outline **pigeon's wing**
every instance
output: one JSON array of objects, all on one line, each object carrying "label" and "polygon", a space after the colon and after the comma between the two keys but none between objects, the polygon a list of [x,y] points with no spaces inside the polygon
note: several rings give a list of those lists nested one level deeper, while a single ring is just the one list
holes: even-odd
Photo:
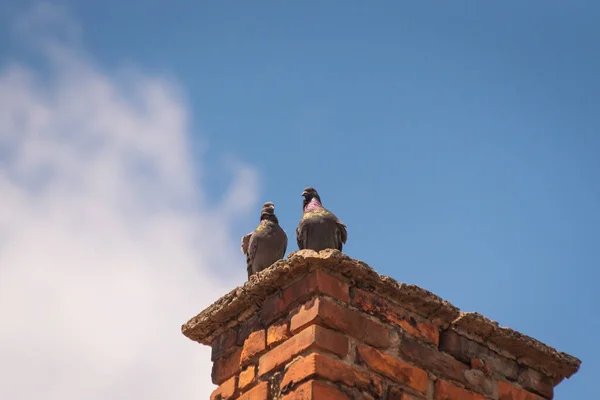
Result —
[{"label": "pigeon's wing", "polygon": [[338,246],[338,250],[342,251],[342,245],[346,243],[347,239],[347,229],[345,224],[343,223],[338,219],[337,224],[337,230],[336,235],[337,235],[336,239]]},{"label": "pigeon's wing", "polygon": [[250,241],[251,235],[252,237],[253,232],[243,236],[241,240],[241,250],[243,254],[248,254],[248,249]]},{"label": "pigeon's wing", "polygon": [[286,232],[282,229],[283,238],[283,242],[281,248],[280,257],[282,260],[285,256],[285,255],[287,248],[288,242],[288,238]]},{"label": "pigeon's wing", "polygon": [[296,236],[298,247],[300,250],[305,248],[306,246],[307,232],[307,225],[303,222],[305,221],[301,220],[296,230]]},{"label": "pigeon's wing", "polygon": [[246,260],[247,258],[247,265],[248,277],[249,277],[256,271],[253,271],[253,266],[254,260],[258,250],[259,245],[259,241],[257,240],[250,240],[249,242],[247,255]]}]

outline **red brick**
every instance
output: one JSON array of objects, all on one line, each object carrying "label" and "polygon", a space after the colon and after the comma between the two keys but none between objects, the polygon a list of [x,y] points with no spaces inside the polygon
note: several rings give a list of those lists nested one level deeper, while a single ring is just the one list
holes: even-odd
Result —
[{"label": "red brick", "polygon": [[268,382],[261,382],[255,387],[240,396],[237,400],[269,400],[269,387]]},{"label": "red brick", "polygon": [[314,293],[325,294],[338,299],[344,302],[349,302],[349,288],[347,284],[327,274],[320,270],[318,270],[294,283],[285,289],[279,294],[273,296],[265,301],[261,309],[261,318],[263,322],[269,324],[278,316],[292,306],[310,298]]},{"label": "red brick", "polygon": [[268,328],[267,335],[267,346],[270,347],[274,345],[278,344],[287,339],[291,336],[289,329],[289,323],[286,321],[273,325]]},{"label": "red brick", "polygon": [[467,389],[475,392],[480,393],[488,397],[495,397],[497,394],[497,382],[489,377],[482,371],[478,369],[470,369],[464,372],[464,376],[467,383],[465,386]]},{"label": "red brick", "polygon": [[390,355],[381,352],[372,347],[360,345],[357,348],[359,357],[363,361],[373,370],[397,382],[410,387],[422,393],[426,393],[428,386],[428,374],[423,370],[408,364]]},{"label": "red brick", "polygon": [[495,381],[491,379],[478,369],[470,369],[469,366],[457,360],[447,353],[439,351],[431,346],[419,342],[412,338],[404,337],[400,341],[399,351],[400,355],[403,359],[412,363],[441,378],[448,379],[459,382],[472,391],[479,392],[492,397],[496,391],[496,385]]},{"label": "red brick", "polygon": [[227,332],[216,338],[212,344],[211,361],[215,361],[232,350],[236,343],[237,333],[237,329],[232,329]]},{"label": "red brick", "polygon": [[440,338],[440,342],[439,349],[451,355],[457,359],[465,363],[470,363],[472,359],[482,359],[491,370],[512,380],[516,380],[519,369],[515,361],[506,358],[501,356],[480,344],[456,333],[450,329],[443,332]]},{"label": "red brick", "polygon": [[529,368],[526,368],[520,372],[518,379],[519,384],[525,389],[529,391],[534,392],[544,397],[549,398],[553,398],[553,392],[554,386],[551,378],[539,372]]},{"label": "red brick", "polygon": [[316,324],[327,326],[348,334],[359,340],[375,347],[382,348],[390,347],[390,331],[385,326],[370,319],[365,315],[360,312],[342,306],[330,299],[324,298],[316,298],[305,304],[300,309],[291,319],[290,329],[294,333],[302,329],[307,325]]},{"label": "red brick", "polygon": [[266,330],[262,330],[251,333],[245,341],[243,347],[241,357],[241,364],[245,365],[254,357],[262,352],[266,349]]},{"label": "red brick", "polygon": [[262,323],[258,314],[256,314],[244,322],[239,325],[236,344],[239,346],[242,346],[251,333],[264,329]]},{"label": "red brick", "polygon": [[348,284],[326,273],[321,270],[317,270],[310,276],[308,278],[311,282],[309,287],[315,287],[317,293],[325,294],[347,303],[350,301],[349,294],[349,288]]},{"label": "red brick", "polygon": [[475,358],[471,359],[471,367],[478,370],[482,371],[487,377],[491,374],[491,370],[485,361],[485,360],[478,358]]},{"label": "red brick", "polygon": [[233,377],[229,379],[222,384],[215,390],[213,392],[210,397],[211,400],[224,400],[229,399],[233,397],[236,391],[236,386],[237,376],[233,376]]},{"label": "red brick", "polygon": [[485,397],[479,394],[468,391],[453,384],[447,381],[439,379],[435,382],[434,400],[486,400]]},{"label": "red brick", "polygon": [[326,400],[351,400],[346,394],[335,388],[323,382],[312,380],[302,384],[291,393],[284,396],[282,400]]},{"label": "red brick", "polygon": [[448,354],[441,352],[436,349],[409,338],[402,337],[399,348],[400,355],[403,359],[421,367],[426,370],[433,373],[438,376],[448,378],[462,383],[467,384],[464,374],[469,368],[468,366],[455,359]]},{"label": "red brick", "polygon": [[280,386],[284,391],[294,385],[310,378],[318,377],[336,383],[340,382],[348,386],[368,391],[379,397],[382,395],[382,380],[376,376],[360,370],[342,362],[318,353],[313,353],[305,357],[292,363],[286,371]]},{"label": "red brick", "polygon": [[414,395],[404,392],[403,394],[402,392],[402,397],[399,399],[404,400],[423,400],[425,399],[419,396],[420,397],[418,397]]},{"label": "red brick", "polygon": [[402,389],[400,387],[392,386],[389,389],[388,393],[387,400],[424,400],[424,398],[420,396],[413,395],[406,392]]},{"label": "red brick", "polygon": [[398,325],[411,335],[421,338],[436,345],[439,345],[439,331],[436,325],[407,310],[400,306],[393,303],[388,300],[377,295],[357,288],[354,293],[353,305],[362,310],[381,319],[384,322]]},{"label": "red brick", "polygon": [[499,400],[543,400],[542,398],[535,394],[519,388],[508,382],[502,381],[498,381],[498,388]]},{"label": "red brick", "polygon": [[212,370],[212,379],[213,383],[219,385],[240,371],[240,362],[241,358],[242,348],[237,348],[232,354],[225,356],[214,362]]},{"label": "red brick", "polygon": [[[364,392],[360,392],[360,399],[363,400],[375,400],[375,398],[366,392],[362,391]],[[358,397],[354,397],[355,399]],[[355,393],[354,393],[352,394],[357,394]]]},{"label": "red brick", "polygon": [[256,376],[256,366],[252,365],[251,365],[244,370],[240,373],[238,382],[238,386],[241,391],[243,391],[251,385],[252,385]]},{"label": "red brick", "polygon": [[305,329],[260,357],[259,362],[259,375],[263,375],[283,365],[302,352],[310,348],[318,349],[330,352],[342,358],[346,356],[349,344],[347,338],[343,335],[320,326],[313,325]]}]

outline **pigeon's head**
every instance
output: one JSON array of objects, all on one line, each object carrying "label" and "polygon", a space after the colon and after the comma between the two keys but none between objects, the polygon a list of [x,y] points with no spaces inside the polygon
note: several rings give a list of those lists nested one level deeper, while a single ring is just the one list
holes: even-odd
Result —
[{"label": "pigeon's head", "polygon": [[274,213],[275,207],[273,203],[271,202],[265,202],[262,207],[261,212],[261,220],[270,220],[276,222],[278,222],[277,218]]},{"label": "pigeon's head", "polygon": [[322,202],[318,193],[315,189],[311,187],[306,187],[302,193],[302,195],[304,198],[303,202],[303,206],[304,208],[314,199],[315,199],[320,203]]},{"label": "pigeon's head", "polygon": [[274,213],[275,208],[274,203],[270,202],[265,202],[262,207],[262,212]]}]

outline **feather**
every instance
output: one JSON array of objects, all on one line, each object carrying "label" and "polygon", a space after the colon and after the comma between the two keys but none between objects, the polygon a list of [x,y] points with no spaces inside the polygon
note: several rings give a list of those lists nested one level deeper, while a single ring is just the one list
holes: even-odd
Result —
[{"label": "feather", "polygon": [[241,250],[243,254],[248,254],[248,250],[250,239],[252,235],[252,232],[248,234],[243,236],[241,242]]},{"label": "feather", "polygon": [[296,229],[296,238],[299,249],[311,249],[317,251],[323,250],[328,248],[337,249],[341,251],[347,240],[347,227],[330,211],[323,206],[318,192],[312,188],[306,188],[302,195],[304,196],[303,207],[303,215]]},{"label": "feather", "polygon": [[280,259],[284,258],[287,247],[287,236],[285,232],[279,225],[278,220],[274,213],[274,205],[268,201],[262,206],[260,223],[254,231],[246,235],[242,239],[242,252],[247,255],[246,260],[248,277],[267,268]]}]

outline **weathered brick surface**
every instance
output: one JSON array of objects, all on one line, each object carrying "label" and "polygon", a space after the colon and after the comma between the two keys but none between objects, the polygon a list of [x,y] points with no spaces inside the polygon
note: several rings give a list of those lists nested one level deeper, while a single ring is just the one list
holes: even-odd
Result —
[{"label": "weathered brick surface", "polygon": [[457,386],[450,382],[444,380],[438,379],[435,384],[434,395],[434,400],[486,400],[485,397],[479,394],[469,391]]},{"label": "weathered brick surface", "polygon": [[349,288],[348,284],[320,270],[317,270],[307,279],[314,280],[314,284],[312,284],[316,289],[317,292],[329,295],[343,302],[349,303],[350,299],[349,296]]},{"label": "weathered brick surface", "polygon": [[390,332],[388,328],[381,324],[372,320],[362,313],[342,306],[330,299],[320,297],[310,301],[301,307],[299,311],[291,318],[291,331],[296,332],[306,326],[313,324],[323,325],[344,332],[361,341],[373,346],[380,348],[385,348],[390,346]]},{"label": "weathered brick surface", "polygon": [[236,344],[237,334],[237,329],[231,329],[222,335],[216,338],[212,345],[211,361],[215,361],[232,350]]},{"label": "weathered brick surface", "polygon": [[376,274],[365,266],[334,251],[291,258],[294,262],[282,261],[265,273],[256,275],[243,287],[229,293],[182,327],[183,333],[191,339],[212,347],[213,382],[219,385],[211,395],[212,400],[240,399],[245,400],[287,400],[320,398],[347,400],[455,400],[550,400],[553,396],[553,386],[576,372],[580,364],[578,359],[550,348],[532,338],[503,327],[476,313],[463,313],[438,297],[413,285],[406,285]]},{"label": "weathered brick surface", "polygon": [[221,384],[218,388],[214,390],[210,397],[210,400],[224,400],[232,398],[236,392],[236,388],[237,376],[234,376]]},{"label": "weathered brick surface", "polygon": [[405,337],[401,341],[399,348],[400,356],[404,359],[420,367],[441,377],[449,378],[461,382],[466,383],[464,374],[469,368],[468,366],[455,359],[448,354],[441,352],[436,349],[412,339]]},{"label": "weathered brick surface", "polygon": [[255,314],[246,321],[240,324],[238,331],[236,342],[237,346],[243,346],[246,340],[250,334],[259,330],[263,329],[263,325],[260,319],[258,314]]},{"label": "weathered brick surface", "polygon": [[281,400],[350,400],[350,398],[343,392],[328,384],[321,381],[311,380],[300,385],[291,393],[284,396]]},{"label": "weathered brick surface", "polygon": [[518,381],[521,386],[527,390],[533,392],[537,393],[542,396],[549,399],[553,397],[553,383],[551,378],[529,368],[524,368],[519,374]]},{"label": "weathered brick surface", "polygon": [[426,397],[417,396],[413,394],[408,393],[401,388],[396,386],[390,386],[388,390],[388,394],[386,398],[388,400],[424,400],[425,398]]},{"label": "weathered brick surface", "polygon": [[360,392],[360,397],[357,397],[356,394],[357,390],[354,390],[353,393],[354,399],[358,399],[359,398],[362,400],[375,400],[375,398],[366,392]]},{"label": "weathered brick surface", "polygon": [[490,376],[491,372],[491,368],[487,365],[486,361],[480,358],[473,358],[470,363],[472,368],[475,369],[482,371],[486,376]]},{"label": "weathered brick surface", "polygon": [[291,386],[310,378],[319,377],[334,382],[340,382],[348,386],[357,388],[361,390],[365,390],[375,395],[380,397],[383,391],[382,380],[376,376],[360,370],[342,362],[321,354],[314,353],[292,363],[285,373],[281,385],[282,390],[290,389]]},{"label": "weathered brick surface", "polygon": [[471,369],[464,372],[464,376],[467,383],[465,385],[468,389],[476,392],[481,393],[488,397],[492,398],[496,398],[498,391],[496,381],[488,377],[483,371],[476,369]]},{"label": "weathered brick surface", "polygon": [[245,365],[256,356],[262,352],[266,349],[266,330],[260,330],[255,332],[251,333],[245,341],[242,349],[241,358],[241,364]]},{"label": "weathered brick surface", "polygon": [[502,381],[498,381],[498,388],[499,400],[545,400],[539,396],[535,394],[519,388],[508,382]]},{"label": "weathered brick surface", "polygon": [[259,375],[263,375],[283,365],[288,362],[294,357],[309,348],[318,349],[330,352],[340,357],[344,357],[347,354],[349,345],[348,340],[345,336],[341,334],[320,326],[312,325],[302,331],[260,357],[259,362]]},{"label": "weathered brick surface", "polygon": [[565,377],[569,377],[576,372],[579,367],[580,361],[564,353],[560,353],[535,339],[506,327],[497,327],[485,341],[504,351],[513,355],[519,359],[519,363],[537,369],[545,371],[550,371],[549,373]]},{"label": "weathered brick surface", "polygon": [[245,391],[248,387],[252,385],[256,376],[256,366],[253,365],[249,366],[239,374],[238,386],[241,391]]},{"label": "weathered brick surface", "polygon": [[267,345],[269,348],[274,345],[278,344],[292,336],[289,329],[289,321],[284,321],[273,325],[268,328],[267,335]]},{"label": "weathered brick surface", "polygon": [[407,337],[403,337],[400,343],[399,352],[401,357],[406,360],[430,372],[443,379],[448,379],[459,382],[472,391],[478,392],[490,397],[494,397],[497,392],[497,387],[494,380],[478,369],[471,369],[468,365],[461,362],[446,353],[437,350],[437,349]]},{"label": "weathered brick surface", "polygon": [[267,382],[260,382],[259,384],[245,393],[238,397],[238,400],[270,400],[269,386]]},{"label": "weathered brick surface", "polygon": [[237,348],[234,352],[217,360],[213,365],[212,372],[212,379],[213,383],[219,385],[237,373],[240,369],[240,364],[241,358],[242,348]]},{"label": "weathered brick surface", "polygon": [[512,380],[517,380],[518,366],[515,361],[506,358],[496,353],[476,342],[458,334],[451,330],[446,330],[441,335],[439,349],[448,353],[462,362],[468,363],[473,359],[482,359],[488,367],[493,371]]},{"label": "weathered brick surface", "polygon": [[261,318],[264,323],[270,323],[278,316],[282,313],[300,302],[309,298],[315,293],[327,294],[344,302],[349,302],[349,288],[347,284],[331,276],[320,270],[319,269],[306,277],[294,283],[284,290],[279,294],[273,296],[265,301],[261,308],[260,314]]},{"label": "weathered brick surface", "polygon": [[374,348],[367,346],[359,345],[357,349],[359,357],[363,361],[373,370],[397,382],[410,387],[422,393],[426,393],[428,385],[428,373],[421,369],[408,364],[392,356],[381,352]]},{"label": "weathered brick surface", "polygon": [[352,304],[364,311],[379,318],[384,322],[399,326],[411,335],[421,338],[436,345],[439,343],[439,331],[436,325],[401,307],[378,295],[359,289],[355,289]]}]

